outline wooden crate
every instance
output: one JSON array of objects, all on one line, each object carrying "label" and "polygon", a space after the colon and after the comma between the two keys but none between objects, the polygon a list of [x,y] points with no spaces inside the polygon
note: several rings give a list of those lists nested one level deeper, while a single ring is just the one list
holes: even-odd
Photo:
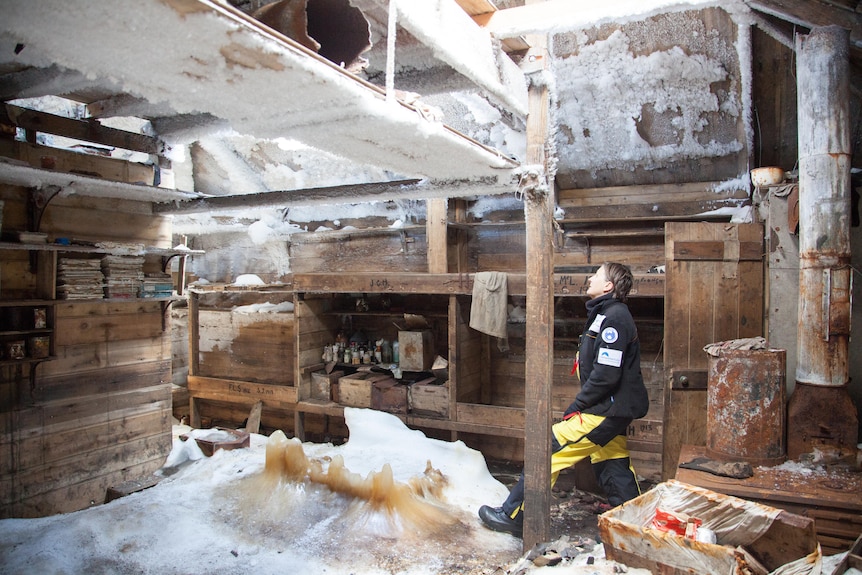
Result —
[{"label": "wooden crate", "polygon": [[312,399],[331,400],[336,401],[332,393],[333,384],[337,384],[338,380],[346,374],[343,370],[336,370],[330,373],[329,374],[322,370],[311,373],[311,386],[310,395]]},{"label": "wooden crate", "polygon": [[433,332],[429,330],[422,330],[420,331],[399,331],[398,335],[399,351],[399,367],[404,371],[424,371],[430,369],[436,356],[434,346],[434,339]]},{"label": "wooden crate", "polygon": [[409,387],[408,394],[408,401],[410,412],[419,415],[427,415],[448,417],[449,409],[449,389],[448,384],[439,385],[431,383],[437,379],[429,380],[415,383]]},{"label": "wooden crate", "polygon": [[832,575],[843,575],[851,569],[862,570],[862,535],[860,535],[836,568],[832,573]]},{"label": "wooden crate", "polygon": [[[599,516],[598,525],[607,558],[629,566],[669,575],[682,575],[692,573],[731,573],[742,572],[763,573],[772,572],[782,565],[806,557],[819,560],[821,552],[816,539],[813,519],[775,509],[763,504],[752,502],[673,480],[669,480],[634,499]],[[652,519],[659,508],[669,511],[686,512],[697,509],[696,517],[703,521],[704,526],[748,522],[748,527],[737,526],[733,536],[734,544],[724,544],[722,531],[717,531],[718,541],[714,543],[696,543],[675,534],[662,532],[652,527]],[[759,532],[755,525],[765,517],[774,514],[765,531]],[[668,507],[674,501],[684,501],[687,508]],[[747,519],[735,516],[751,516]]]},{"label": "wooden crate", "polygon": [[408,411],[408,394],[409,386],[405,384],[400,383],[393,378],[388,378],[376,381],[372,385],[371,395],[372,408],[377,410],[399,414],[406,414]]},{"label": "wooden crate", "polygon": [[388,378],[388,376],[369,372],[356,372],[358,373],[342,377],[338,380],[339,384],[338,395],[340,403],[345,406],[371,408],[372,406],[372,384],[376,381]]}]

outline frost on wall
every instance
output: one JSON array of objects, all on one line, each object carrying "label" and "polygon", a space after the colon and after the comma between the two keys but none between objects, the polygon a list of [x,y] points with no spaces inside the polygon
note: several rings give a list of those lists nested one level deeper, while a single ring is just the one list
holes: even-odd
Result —
[{"label": "frost on wall", "polygon": [[721,17],[718,10],[666,14],[621,26],[609,26],[554,38],[557,116],[561,124],[555,136],[560,164],[573,171],[583,170],[593,174],[603,170],[658,170],[682,162],[739,155],[746,148],[739,60],[735,40],[722,31],[735,29],[727,16]]}]

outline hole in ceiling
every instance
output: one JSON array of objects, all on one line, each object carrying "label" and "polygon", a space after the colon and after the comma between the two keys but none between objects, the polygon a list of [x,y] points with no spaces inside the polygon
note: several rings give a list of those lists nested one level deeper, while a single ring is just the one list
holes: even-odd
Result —
[{"label": "hole in ceiling", "polygon": [[262,7],[253,14],[256,19],[351,72],[361,71],[368,62],[360,56],[371,47],[369,24],[359,9],[350,5],[349,0],[282,0]]},{"label": "hole in ceiling", "polygon": [[359,9],[351,6],[348,0],[308,0],[306,11],[308,20],[308,34],[321,44],[319,54],[325,58],[352,71],[365,60],[359,56],[371,47],[369,24]]}]

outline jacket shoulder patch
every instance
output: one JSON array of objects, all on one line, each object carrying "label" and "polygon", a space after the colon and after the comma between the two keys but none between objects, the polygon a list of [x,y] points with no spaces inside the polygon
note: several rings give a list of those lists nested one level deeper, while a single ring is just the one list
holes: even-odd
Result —
[{"label": "jacket shoulder patch", "polygon": [[623,354],[622,351],[608,348],[600,348],[596,362],[596,363],[613,367],[621,367]]},{"label": "jacket shoulder patch", "polygon": [[601,329],[603,323],[606,318],[606,316],[602,314],[597,314],[594,320],[587,330],[595,333],[599,333]]},{"label": "jacket shoulder patch", "polygon": [[615,328],[611,327],[606,327],[601,333],[601,337],[604,342],[609,344],[613,343],[617,341],[619,337],[619,333]]}]

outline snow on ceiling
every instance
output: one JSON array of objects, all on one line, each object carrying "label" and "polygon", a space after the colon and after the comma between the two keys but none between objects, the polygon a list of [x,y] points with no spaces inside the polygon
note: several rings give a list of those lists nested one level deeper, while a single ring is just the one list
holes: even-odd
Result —
[{"label": "snow on ceiling", "polygon": [[[699,137],[710,124],[709,116],[725,115],[734,123],[742,114],[742,104],[735,91],[726,92],[723,101],[713,89],[714,85],[733,80],[722,62],[703,53],[688,53],[678,46],[641,55],[636,52],[628,35],[617,29],[606,39],[591,42],[585,33],[575,36],[575,47],[571,56],[557,61],[556,74],[559,93],[573,96],[559,98],[557,114],[568,119],[567,145],[561,147],[559,161],[571,170],[625,168],[644,165],[650,168],[665,165],[682,157],[708,157],[728,155],[740,151],[744,143],[734,138],[728,141],[703,140]],[[648,131],[640,126],[647,108],[666,123],[661,134],[655,121]],[[715,36],[716,31],[704,31]]]},{"label": "snow on ceiling", "polygon": [[554,138],[558,162],[558,184],[564,188],[675,182],[685,172],[692,181],[731,181],[747,173],[747,154],[752,136],[750,104],[750,30],[745,7],[732,1],[717,8],[712,3],[654,14],[648,17],[553,35],[554,118],[557,126]]},{"label": "snow on ceiling", "polygon": [[[451,181],[502,176],[507,182],[516,163],[502,154],[460,134],[436,120],[424,117],[413,107],[386,100],[381,90],[361,81],[295,43],[270,32],[235,9],[206,0],[117,0],[107,5],[81,0],[42,1],[12,0],[4,4],[4,18],[0,26],[0,52],[20,66],[77,71],[88,78],[97,78],[112,86],[121,86],[124,93],[158,106],[168,105],[177,117],[223,119],[235,133],[262,139],[292,138],[357,163],[379,167],[398,175]],[[216,122],[216,131],[224,131],[224,125]]]}]

